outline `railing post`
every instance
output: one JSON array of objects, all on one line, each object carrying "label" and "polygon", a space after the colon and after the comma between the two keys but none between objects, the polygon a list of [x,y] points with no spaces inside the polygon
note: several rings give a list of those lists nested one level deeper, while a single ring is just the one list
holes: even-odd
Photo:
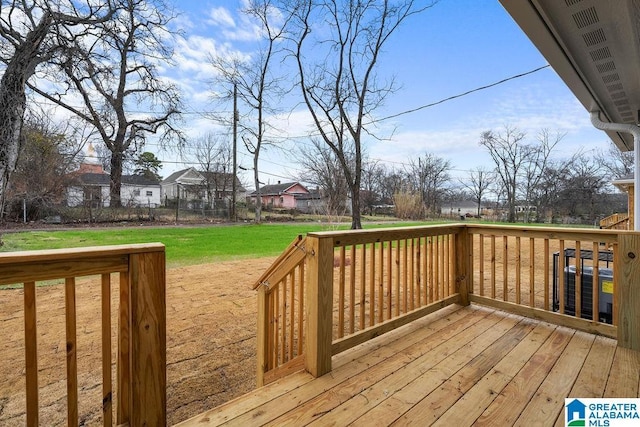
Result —
[{"label": "railing post", "polygon": [[618,305],[618,317],[617,330],[619,346],[636,350],[640,350],[640,233],[620,233],[619,238],[619,255],[615,261],[618,289],[614,290]]},{"label": "railing post", "polygon": [[305,369],[317,378],[331,371],[332,343],[333,271],[333,239],[307,235],[307,258],[308,274],[307,287],[307,309],[305,361]]},{"label": "railing post", "polygon": [[257,381],[257,386],[260,387],[264,385],[264,377],[265,373],[268,369],[268,339],[269,311],[267,307],[267,293],[268,289],[265,285],[261,285],[258,289],[258,308],[257,331],[257,373],[256,377]]},{"label": "railing post", "polygon": [[456,290],[460,296],[460,304],[466,306],[470,304],[469,297],[469,293],[471,292],[472,280],[472,257],[471,259],[472,252],[471,248],[472,242],[472,235],[468,232],[468,228],[463,225],[455,236],[455,268]]},{"label": "railing post", "polygon": [[130,255],[129,269],[131,324],[130,356],[131,364],[131,388],[130,393],[131,411],[130,426],[166,426],[166,305],[165,294],[166,290],[165,251],[151,252]]}]

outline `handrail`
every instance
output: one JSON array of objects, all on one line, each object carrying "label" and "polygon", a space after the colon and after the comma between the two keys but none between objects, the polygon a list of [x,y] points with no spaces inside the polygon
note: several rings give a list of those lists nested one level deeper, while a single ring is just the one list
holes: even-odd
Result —
[{"label": "handrail", "polygon": [[[610,215],[610,216],[600,220],[600,227],[603,229],[629,229],[629,219],[630,219],[628,214],[621,214],[618,213]],[[620,224],[624,226],[624,228],[619,228]]]},{"label": "handrail", "polygon": [[261,285],[270,282],[278,282],[278,280],[274,281],[272,276],[279,270],[286,269],[291,266],[287,262],[293,255],[304,256],[305,251],[304,250],[305,240],[302,235],[298,235],[282,253],[260,277],[251,288],[255,290]]},{"label": "handrail", "polygon": [[[100,276],[100,290],[96,293],[101,297],[103,394],[101,402],[94,402],[95,406],[102,406],[103,425],[113,426],[113,400],[117,402],[115,424],[142,425],[166,425],[166,368],[165,247],[157,242],[150,244],[94,247],[70,249],[0,253],[0,284],[24,283],[26,402],[26,425],[35,427],[39,422],[38,393],[38,373],[37,282],[55,279],[64,279],[67,376],[67,419],[69,425],[78,425],[78,375],[77,352],[83,350],[77,346],[76,333],[78,328],[76,310],[76,277]],[[112,273],[119,273],[118,341],[116,390],[113,390],[111,374],[111,315]]]}]

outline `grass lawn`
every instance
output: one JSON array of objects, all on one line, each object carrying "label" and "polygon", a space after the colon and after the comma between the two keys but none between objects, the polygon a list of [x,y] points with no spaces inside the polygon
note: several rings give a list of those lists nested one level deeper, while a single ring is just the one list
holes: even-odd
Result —
[{"label": "grass lawn", "polygon": [[[1,236],[4,245],[0,247],[0,252],[111,245],[158,242],[162,243],[166,246],[167,266],[172,267],[209,263],[217,261],[244,258],[253,258],[279,255],[290,242],[299,234],[305,234],[309,232],[333,230],[337,227],[324,224],[310,223],[289,224],[235,225],[191,227],[155,227],[84,229],[59,231],[54,230],[14,232],[6,233]],[[376,224],[364,222],[364,228],[378,228],[440,224],[443,222],[418,222],[382,223]],[[339,229],[348,229],[349,225],[345,224]],[[534,224],[544,226],[549,224]]]},{"label": "grass lawn", "polygon": [[166,246],[167,263],[169,267],[198,264],[248,257],[276,256],[299,234],[305,234],[311,231],[321,231],[324,227],[314,224],[295,225],[245,225],[202,227],[166,227],[114,228],[94,230],[44,231],[29,231],[3,234],[2,239],[4,244],[1,248],[1,252],[110,245],[159,242]]},{"label": "grass lawn", "polygon": [[[111,245],[158,242],[162,243],[166,246],[167,266],[172,267],[209,263],[217,261],[244,258],[252,258],[279,255],[297,235],[315,231],[324,231],[336,228],[325,225],[309,223],[310,224],[285,224],[239,225],[200,227],[157,227],[91,229],[56,231],[31,231],[6,233],[1,236],[4,245],[0,248],[0,252]],[[415,225],[419,223],[373,224],[365,224],[365,228]],[[340,228],[347,229],[350,225],[346,224]]]}]

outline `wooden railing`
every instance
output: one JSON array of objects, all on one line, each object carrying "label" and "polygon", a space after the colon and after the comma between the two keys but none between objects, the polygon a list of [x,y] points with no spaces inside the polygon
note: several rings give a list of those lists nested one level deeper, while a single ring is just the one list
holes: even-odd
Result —
[{"label": "wooden railing", "polygon": [[[258,320],[258,385],[263,385],[304,366],[305,360],[303,350],[308,351],[318,333],[323,334],[331,354],[336,354],[383,333],[458,300],[459,296],[456,289],[457,267],[455,253],[459,251],[462,241],[456,237],[465,227],[424,227],[417,229],[402,229],[316,233],[309,234],[305,240],[297,239],[261,278],[256,285],[259,291]],[[331,298],[322,300],[329,307],[318,307],[318,293],[331,292]],[[320,309],[329,319],[324,322],[314,322],[318,314]],[[310,272],[305,283],[305,269]],[[324,272],[318,278],[317,271]]]},{"label": "wooden railing", "polygon": [[[100,275],[100,286],[96,290],[96,296],[101,299],[102,359],[102,402],[94,402],[102,407],[103,426],[113,426],[113,402],[116,401],[116,424],[135,426],[150,425],[159,426],[166,425],[166,321],[165,298],[165,257],[164,246],[160,244],[147,244],[44,251],[17,252],[0,254],[0,285],[22,283],[24,287],[24,309],[26,369],[26,425],[33,426],[39,425],[39,387],[38,376],[39,364],[37,311],[37,282],[64,279],[65,299],[67,413],[68,425],[78,425],[78,395],[77,330],[84,325],[76,325],[76,278],[84,276]],[[116,361],[117,366],[116,391],[113,387],[112,373],[111,294],[116,285],[119,290]],[[119,284],[112,284],[112,273],[119,274]],[[46,319],[39,328],[47,328]]]},{"label": "wooden railing", "polygon": [[[616,338],[620,346],[640,349],[640,233],[624,231],[454,224],[456,225],[337,232],[309,233],[302,248],[294,261],[297,279],[293,279],[293,269],[278,271],[278,277],[290,277],[287,282],[271,283],[260,292],[258,331],[259,361],[261,352],[267,354],[281,348],[280,360],[286,364],[270,363],[259,365],[259,378],[272,380],[304,365],[307,371],[316,376],[329,372],[333,355],[453,303],[466,305],[472,302],[571,327]],[[280,287],[290,282],[291,290],[275,292],[273,286]],[[287,343],[298,343],[295,351],[284,352]],[[283,313],[290,313],[295,320],[284,320]]]},{"label": "wooden railing", "polygon": [[473,287],[471,301],[579,329],[612,337],[617,337],[619,302],[614,296],[620,285],[620,273],[622,269],[617,264],[621,259],[619,240],[620,234],[614,231],[546,228],[527,228],[492,226],[468,226],[468,230],[473,240]]},{"label": "wooden railing", "polygon": [[599,224],[601,229],[622,230],[629,230],[629,215],[626,213],[616,213],[600,220]]}]

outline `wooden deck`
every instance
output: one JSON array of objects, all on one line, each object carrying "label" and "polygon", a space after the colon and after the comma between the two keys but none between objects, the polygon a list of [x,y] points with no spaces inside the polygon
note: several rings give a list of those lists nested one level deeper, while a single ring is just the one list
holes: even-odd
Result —
[{"label": "wooden deck", "polygon": [[451,306],[334,357],[332,373],[316,379],[303,372],[296,373],[179,424],[183,427],[229,425],[339,425],[440,425],[444,426],[489,425],[564,425],[564,397],[639,397],[640,352],[617,347],[614,340],[471,304],[467,307]]}]

